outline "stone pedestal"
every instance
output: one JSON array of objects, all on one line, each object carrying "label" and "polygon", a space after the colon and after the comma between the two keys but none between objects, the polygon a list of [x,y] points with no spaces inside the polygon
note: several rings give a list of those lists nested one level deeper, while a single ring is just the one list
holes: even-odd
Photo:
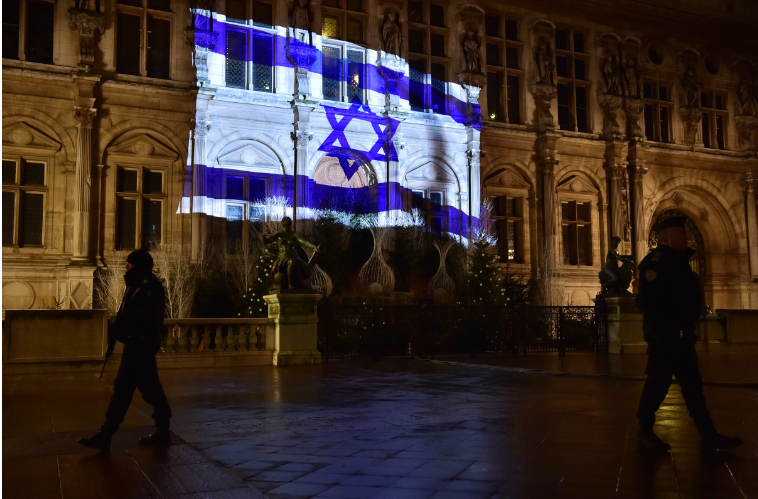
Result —
[{"label": "stone pedestal", "polygon": [[607,305],[608,323],[608,334],[609,354],[645,353],[647,348],[642,327],[643,319],[641,312],[635,304],[636,295],[606,295],[605,300]]},{"label": "stone pedestal", "polygon": [[317,303],[322,299],[322,294],[303,292],[284,292],[263,296],[268,306],[268,314],[273,331],[273,345],[267,343],[267,347],[273,346],[273,366],[321,364],[321,354],[317,348]]}]

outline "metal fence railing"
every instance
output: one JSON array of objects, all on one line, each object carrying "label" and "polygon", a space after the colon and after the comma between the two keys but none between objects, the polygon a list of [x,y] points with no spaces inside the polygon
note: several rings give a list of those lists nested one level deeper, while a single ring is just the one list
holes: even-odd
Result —
[{"label": "metal fence railing", "polygon": [[530,306],[526,307],[412,305],[334,305],[323,303],[319,306],[319,348],[325,360],[332,358],[407,356],[429,356],[464,353],[472,355],[483,352],[523,355],[534,352],[555,352],[584,351],[607,352],[607,330],[604,319],[597,314],[605,312],[597,307],[544,307]]}]

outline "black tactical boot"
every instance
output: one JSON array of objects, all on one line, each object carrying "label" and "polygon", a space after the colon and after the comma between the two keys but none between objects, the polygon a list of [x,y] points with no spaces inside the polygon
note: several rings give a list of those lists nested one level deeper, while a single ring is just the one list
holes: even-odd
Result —
[{"label": "black tactical boot", "polygon": [[161,445],[166,446],[171,444],[170,434],[168,429],[159,429],[155,428],[157,429],[150,435],[139,439],[139,443],[143,445]]},{"label": "black tactical boot", "polygon": [[728,449],[736,447],[743,444],[743,440],[739,437],[728,437],[720,433],[714,429],[710,428],[701,432],[701,442],[703,447],[707,449],[717,450],[720,449]]},{"label": "black tactical boot", "polygon": [[640,428],[637,433],[636,440],[638,448],[650,451],[661,452],[665,452],[669,451],[671,447],[668,443],[664,442],[654,433],[652,429],[646,429]]},{"label": "black tactical boot", "polygon": [[77,442],[89,448],[96,449],[100,450],[105,452],[109,450],[111,442],[111,435],[101,432],[99,432],[90,438],[82,437]]}]

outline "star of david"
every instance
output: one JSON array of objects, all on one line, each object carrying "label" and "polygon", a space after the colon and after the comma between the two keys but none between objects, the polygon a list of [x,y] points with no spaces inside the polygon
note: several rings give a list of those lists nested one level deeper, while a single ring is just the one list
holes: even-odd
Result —
[{"label": "star of david", "polygon": [[[350,156],[349,151],[360,153],[370,161],[384,161],[388,159],[384,144],[389,144],[389,160],[397,161],[398,157],[392,138],[396,132],[399,121],[372,113],[369,106],[360,102],[359,98],[356,96],[347,110],[329,106],[324,106],[328,121],[332,127],[332,131],[322,144],[319,150],[327,152],[329,156],[337,157],[342,168],[348,180],[356,173],[360,165],[355,161],[352,167],[347,163]],[[345,131],[350,122],[355,119],[369,122],[378,138],[369,151],[363,151],[350,147]]]}]

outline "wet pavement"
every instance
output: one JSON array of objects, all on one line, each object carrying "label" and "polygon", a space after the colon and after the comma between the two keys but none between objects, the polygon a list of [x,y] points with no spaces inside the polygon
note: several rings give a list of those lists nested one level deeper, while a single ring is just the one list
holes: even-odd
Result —
[{"label": "wet pavement", "polygon": [[[356,362],[285,368],[262,367],[160,371],[174,414],[171,427],[175,444],[167,448],[140,448],[136,438],[150,432],[150,408],[137,395],[108,455],[78,446],[76,438],[97,431],[108,403],[113,374],[98,382],[96,373],[3,377],[3,497],[152,497],[233,498],[260,497],[256,490],[271,498],[546,498],[550,497],[603,498],[758,498],[758,390],[752,388],[758,353],[721,357],[701,355],[703,371],[721,379],[705,388],[708,405],[721,432],[744,437],[745,444],[731,452],[705,453],[700,450],[698,436],[675,384],[658,414],[656,432],[673,446],[670,454],[657,456],[635,450],[635,412],[642,384],[632,377],[641,375],[639,359],[619,362],[606,356],[530,356],[501,367],[416,361]],[[557,376],[538,372],[517,372],[525,368],[578,374]],[[475,360],[492,366],[492,357]],[[616,377],[606,377],[612,363]]]}]

